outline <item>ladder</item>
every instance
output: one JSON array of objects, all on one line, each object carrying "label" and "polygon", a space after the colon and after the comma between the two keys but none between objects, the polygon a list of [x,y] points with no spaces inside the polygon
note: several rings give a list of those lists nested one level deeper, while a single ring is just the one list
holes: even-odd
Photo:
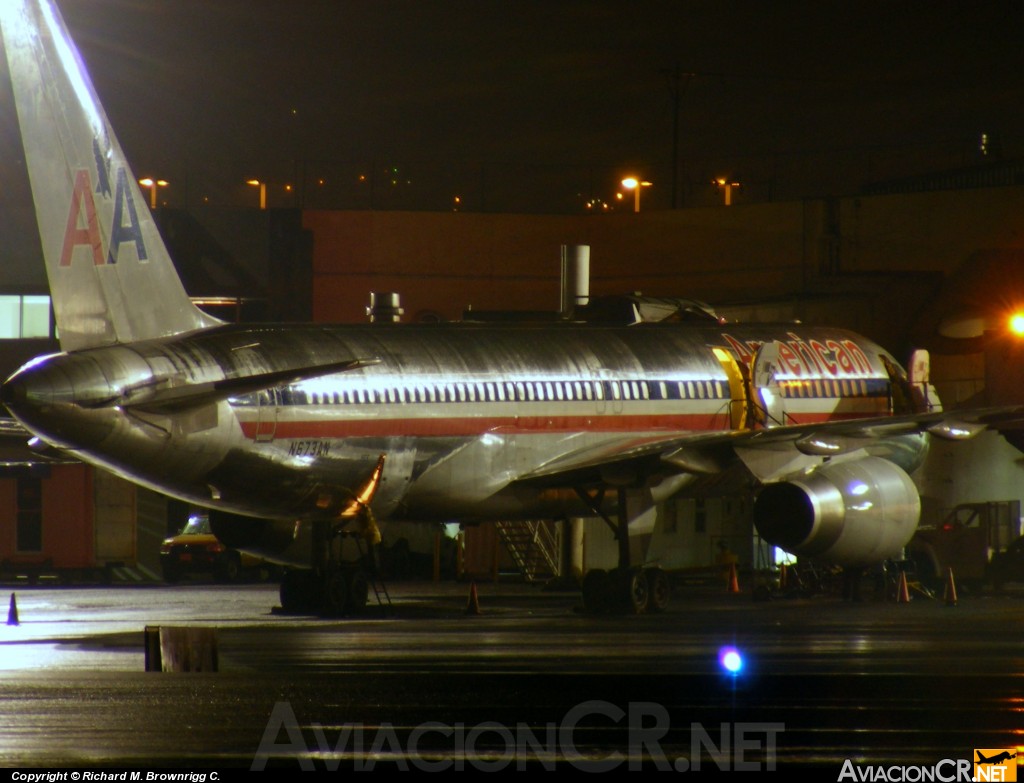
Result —
[{"label": "ladder", "polygon": [[555,523],[548,521],[500,521],[495,523],[501,540],[527,582],[545,581],[558,575],[558,542],[555,530]]}]

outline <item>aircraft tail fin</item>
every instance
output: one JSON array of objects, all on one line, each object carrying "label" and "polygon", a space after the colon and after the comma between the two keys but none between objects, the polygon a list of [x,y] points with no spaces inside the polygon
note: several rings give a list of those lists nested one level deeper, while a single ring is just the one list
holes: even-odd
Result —
[{"label": "aircraft tail fin", "polygon": [[140,190],[94,90],[82,60],[52,0],[2,0],[0,20],[45,262],[62,348],[72,350],[172,335],[216,325],[219,321],[196,308],[188,298]]}]

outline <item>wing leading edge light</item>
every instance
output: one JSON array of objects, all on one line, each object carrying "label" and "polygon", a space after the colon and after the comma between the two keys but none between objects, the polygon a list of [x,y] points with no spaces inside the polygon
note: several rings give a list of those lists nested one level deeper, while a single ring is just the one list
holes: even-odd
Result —
[{"label": "wing leading edge light", "polygon": [[[744,470],[766,484],[754,511],[762,535],[792,551],[857,565],[897,556],[916,528],[921,501],[908,475],[923,459],[928,431],[963,438],[986,424],[980,417],[957,428],[935,410],[928,392],[910,385],[894,360],[874,343],[847,331],[796,326],[724,325],[714,322],[618,326],[576,325],[244,326],[219,323],[190,303],[63,22],[48,0],[12,0],[2,5],[2,29],[63,353],[29,362],[3,385],[2,400],[25,429],[52,446],[155,490],[210,508],[215,530],[226,542],[298,566],[281,586],[286,608],[351,605],[361,577],[334,561],[332,539],[342,526],[382,519],[479,521],[592,513],[617,517],[621,544],[630,515],[695,477]],[[644,603],[643,571],[628,570],[628,547],[623,544],[623,592],[631,606]]]}]

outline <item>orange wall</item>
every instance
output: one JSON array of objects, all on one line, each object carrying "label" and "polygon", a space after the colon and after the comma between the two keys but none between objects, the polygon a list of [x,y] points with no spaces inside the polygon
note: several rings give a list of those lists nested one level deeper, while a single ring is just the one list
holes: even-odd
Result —
[{"label": "orange wall", "polygon": [[536,216],[457,213],[351,212],[308,211],[304,213],[303,226],[313,233],[314,319],[323,322],[364,322],[369,291],[399,291],[408,321],[428,310],[450,319],[459,318],[464,308],[556,310],[559,304],[560,246],[565,243],[591,245],[591,291],[596,295],[640,290],[652,294],[720,300],[758,293],[792,290],[800,284],[803,253],[803,210],[801,205],[760,205],[745,207],[599,216]]},{"label": "orange wall", "polygon": [[[408,321],[427,310],[454,320],[465,308],[555,310],[559,300],[559,256],[561,243],[591,245],[591,288],[594,295],[638,291],[651,295],[691,297],[722,306],[733,302],[768,301],[810,292],[884,294],[892,284],[903,285],[900,276],[932,272],[950,274],[967,265],[978,252],[1024,250],[1020,216],[1024,213],[1024,186],[955,191],[774,203],[587,216],[552,216],[463,213],[356,212],[306,211],[302,223],[313,233],[313,318],[323,322],[364,322],[369,291],[399,291]],[[900,295],[881,304],[882,311],[912,310],[920,304]]]},{"label": "orange wall", "polygon": [[4,520],[0,524],[0,560],[12,558],[15,552],[17,532],[16,525],[16,497],[17,481],[12,479],[2,479],[0,483],[0,520]]},{"label": "orange wall", "polygon": [[0,560],[10,560],[14,562],[36,563],[50,559],[54,568],[70,568],[89,567],[94,564],[92,471],[84,465],[57,465],[52,468],[51,477],[42,480],[43,550],[37,553],[17,551],[17,479],[0,479],[0,513],[6,521],[0,528]]}]

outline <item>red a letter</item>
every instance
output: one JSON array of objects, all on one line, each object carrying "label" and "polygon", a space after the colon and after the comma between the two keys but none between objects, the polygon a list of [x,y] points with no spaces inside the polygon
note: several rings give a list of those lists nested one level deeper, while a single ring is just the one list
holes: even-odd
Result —
[{"label": "red a letter", "polygon": [[[93,261],[96,266],[104,263],[96,213],[87,170],[79,170],[76,175],[74,188],[59,265],[63,267],[70,266],[75,248],[80,245],[87,245],[91,247]],[[79,224],[83,203],[85,209],[86,227],[80,229]]]}]

